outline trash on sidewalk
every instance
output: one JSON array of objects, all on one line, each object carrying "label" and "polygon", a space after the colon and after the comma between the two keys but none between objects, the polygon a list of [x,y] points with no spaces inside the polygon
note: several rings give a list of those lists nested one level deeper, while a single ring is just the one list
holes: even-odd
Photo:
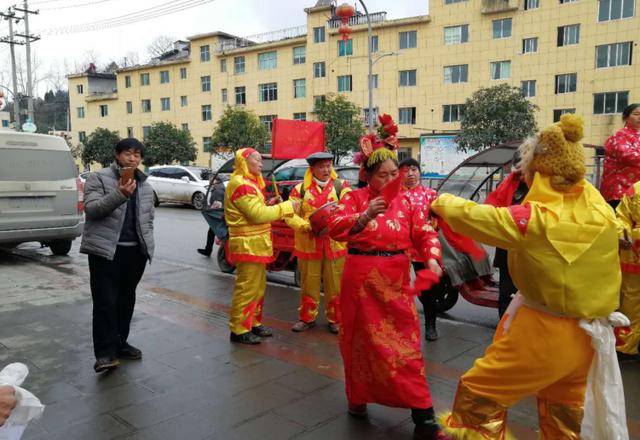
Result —
[{"label": "trash on sidewalk", "polygon": [[21,363],[11,363],[4,368],[0,373],[0,385],[9,385],[14,387],[17,403],[6,422],[0,429],[0,440],[19,440],[21,437],[29,421],[40,416],[43,412],[45,407],[38,398],[28,391],[20,387],[28,375],[29,371],[27,366]]}]

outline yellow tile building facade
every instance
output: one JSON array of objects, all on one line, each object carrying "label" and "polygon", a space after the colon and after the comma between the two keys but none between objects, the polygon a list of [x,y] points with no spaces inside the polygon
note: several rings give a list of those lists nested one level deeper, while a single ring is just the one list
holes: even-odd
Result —
[{"label": "yellow tile building facade", "polygon": [[[586,123],[585,142],[599,145],[621,125],[620,113],[625,104],[640,101],[640,64],[634,60],[640,26],[636,0],[430,0],[424,15],[388,21],[384,12],[372,12],[374,57],[374,111],[390,113],[399,124],[402,153],[418,157],[420,134],[456,131],[463,109],[460,105],[476,88],[505,82],[518,87],[540,108],[537,118],[540,127],[551,123],[565,111],[583,114]],[[314,103],[330,93],[340,93],[364,109],[367,105],[367,25],[363,16],[353,17],[351,41],[343,43],[338,32],[339,20],[333,19],[331,1],[321,0],[305,9],[307,25],[278,31],[248,40],[220,32],[191,36],[188,42],[177,42],[174,54],[151,64],[118,70],[116,74],[85,73],[68,76],[73,139],[81,141],[98,126],[141,138],[153,121],[169,121],[191,132],[199,150],[197,164],[210,165],[210,136],[226,105],[241,105],[255,112],[267,126],[274,117],[313,120]]]}]

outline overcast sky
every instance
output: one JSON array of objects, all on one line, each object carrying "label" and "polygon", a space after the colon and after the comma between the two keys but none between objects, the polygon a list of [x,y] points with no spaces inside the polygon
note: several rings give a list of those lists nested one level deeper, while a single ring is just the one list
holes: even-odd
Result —
[{"label": "overcast sky", "polygon": [[[176,4],[193,3],[199,0],[175,0],[171,2],[164,0],[30,0],[30,9],[39,9],[39,15],[31,16],[30,27],[33,33],[42,33],[42,39],[31,45],[41,64],[40,74],[44,75],[52,69],[63,71],[66,66],[70,69],[87,58],[89,52],[96,54],[101,65],[113,60],[119,61],[129,52],[138,52],[141,62],[147,58],[146,48],[156,36],[165,35],[180,39],[200,33],[215,31],[224,31],[242,37],[306,24],[305,7],[313,6],[317,0],[217,0],[168,15],[118,27],[87,32],[51,34],[51,29],[88,23],[135,13],[142,10]],[[389,19],[426,14],[428,0],[365,0],[370,12],[387,11]],[[0,60],[6,68],[10,63],[8,45],[2,44],[0,48]],[[5,10],[17,1],[0,0],[0,10]],[[0,24],[0,36],[8,34],[8,24],[3,20]],[[18,32],[23,32],[23,23],[14,26]],[[18,52],[24,54],[24,46],[15,46]],[[10,79],[3,75],[0,80],[6,83]],[[45,86],[41,84],[39,88],[40,94]]]}]

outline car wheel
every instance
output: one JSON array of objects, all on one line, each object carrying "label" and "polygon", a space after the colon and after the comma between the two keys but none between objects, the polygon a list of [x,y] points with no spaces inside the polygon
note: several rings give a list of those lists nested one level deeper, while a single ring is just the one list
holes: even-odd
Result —
[{"label": "car wheel", "polygon": [[158,207],[160,203],[158,197],[156,193],[154,191],[153,197],[154,195],[154,207]]},{"label": "car wheel", "polygon": [[437,295],[436,300],[436,309],[438,313],[442,313],[447,311],[451,309],[456,303],[459,297],[459,293],[457,289],[450,284],[449,278],[445,275],[443,279],[442,293]]},{"label": "car wheel", "polygon": [[54,255],[62,256],[68,254],[72,246],[72,240],[58,240],[49,243],[49,247]]},{"label": "car wheel", "polygon": [[204,206],[205,202],[205,194],[201,192],[196,192],[192,197],[192,205],[195,209],[200,210],[202,210]]},{"label": "car wheel", "polygon": [[220,243],[217,254],[217,260],[218,266],[221,272],[226,273],[233,273],[235,270],[235,266],[231,265],[227,260],[226,255],[226,246],[224,241]]}]

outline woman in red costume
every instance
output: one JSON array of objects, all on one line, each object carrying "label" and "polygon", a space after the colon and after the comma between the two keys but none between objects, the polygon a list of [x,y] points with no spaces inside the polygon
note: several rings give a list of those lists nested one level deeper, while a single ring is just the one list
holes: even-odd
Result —
[{"label": "woman in red costume", "polygon": [[[380,132],[384,142],[372,135],[361,139],[363,169],[368,185],[345,195],[329,223],[328,232],[333,239],[347,242],[348,249],[342,281],[340,308],[342,322],[339,339],[345,372],[346,391],[350,415],[364,418],[367,414],[367,403],[374,403],[395,407],[411,408],[415,426],[414,437],[421,439],[439,439],[443,435],[435,420],[421,349],[420,323],[416,310],[414,292],[422,290],[437,282],[442,272],[439,265],[440,247],[437,234],[428,221],[428,213],[420,206],[412,205],[406,193],[399,193],[401,188],[396,153],[386,145],[397,147],[398,142],[393,133],[393,123],[387,115],[379,117],[383,125]],[[406,252],[415,247],[428,268],[418,273],[415,289],[410,286],[410,260]]]}]

